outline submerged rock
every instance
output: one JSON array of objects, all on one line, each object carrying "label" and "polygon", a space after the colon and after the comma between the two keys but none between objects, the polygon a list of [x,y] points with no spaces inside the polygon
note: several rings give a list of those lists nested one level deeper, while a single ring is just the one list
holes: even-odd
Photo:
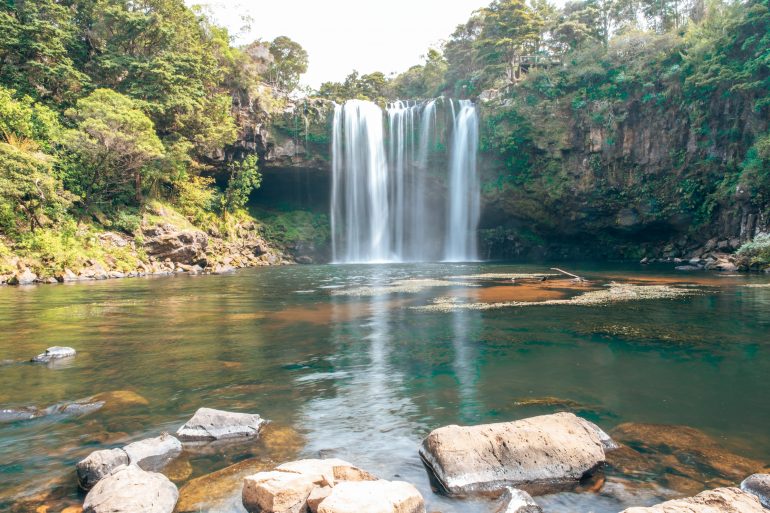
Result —
[{"label": "submerged rock", "polygon": [[755,474],[745,479],[741,484],[741,489],[746,492],[754,495],[759,498],[761,504],[766,508],[770,508],[770,474]]},{"label": "submerged rock", "polygon": [[422,443],[419,455],[448,493],[458,495],[477,493],[498,493],[510,486],[521,487],[536,494],[559,489],[565,485],[576,485],[581,478],[590,474],[605,462],[605,452],[614,444],[609,437],[595,425],[571,413],[556,413],[512,422],[465,427],[453,425],[433,430]]},{"label": "submerged rock", "polygon": [[207,441],[257,436],[260,430],[266,421],[257,414],[250,414],[230,412],[200,407],[189,421],[179,428],[176,436],[183,441]]},{"label": "submerged rock", "polygon": [[230,466],[213,473],[193,479],[183,485],[179,491],[179,500],[177,506],[177,513],[197,513],[201,511],[234,511],[238,509],[241,501],[241,490],[245,477],[271,468],[272,464],[259,458],[252,458]]},{"label": "submerged rock", "polygon": [[[724,448],[717,440],[700,430],[687,426],[629,423],[622,423],[611,431],[614,439],[630,447],[623,452],[630,455],[635,452],[638,460],[642,458],[646,460],[643,466],[650,466],[643,471],[648,474],[657,476],[664,486],[686,493],[691,493],[708,488],[727,486],[739,481],[748,475],[759,472],[766,472],[767,467],[763,462],[732,453]],[[631,459],[627,459],[627,463],[631,468],[635,464]]]},{"label": "submerged rock", "polygon": [[544,513],[540,507],[528,493],[519,489],[508,487],[502,497],[500,506],[495,513]]},{"label": "submerged rock", "polygon": [[414,486],[406,482],[396,481],[377,480],[378,481],[348,482],[342,482],[333,487],[329,496],[319,503],[317,513],[425,513],[424,499]]},{"label": "submerged rock", "polygon": [[0,423],[7,423],[32,419],[40,415],[40,412],[35,408],[12,408],[8,409],[0,409]]},{"label": "submerged rock", "polygon": [[47,349],[42,353],[34,357],[31,361],[37,363],[47,363],[57,359],[70,358],[76,356],[76,350],[70,347],[53,346]]},{"label": "submerged rock", "polygon": [[178,497],[177,487],[162,474],[147,472],[134,465],[119,467],[103,479],[98,482],[86,497],[83,507],[85,513],[173,513]]},{"label": "submerged rock", "polygon": [[759,501],[756,497],[737,488],[719,488],[703,492],[693,497],[669,501],[650,507],[634,507],[626,509],[621,513],[765,513]]}]

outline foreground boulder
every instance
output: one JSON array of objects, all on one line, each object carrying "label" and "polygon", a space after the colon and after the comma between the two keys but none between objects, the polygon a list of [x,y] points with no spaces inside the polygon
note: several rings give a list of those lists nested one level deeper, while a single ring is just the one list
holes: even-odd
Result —
[{"label": "foreground boulder", "polygon": [[770,474],[755,474],[741,482],[741,489],[746,492],[754,495],[759,498],[761,504],[766,508],[770,509]]},{"label": "foreground boulder", "polygon": [[37,363],[47,363],[59,359],[74,357],[76,354],[76,350],[70,347],[65,347],[56,346],[48,348],[45,352],[34,357],[31,361]]},{"label": "foreground boulder", "polygon": [[330,494],[318,506],[317,513],[425,513],[425,506],[423,498],[417,489],[411,484],[404,482],[395,482],[383,480],[375,481],[351,482],[343,482],[332,488]]},{"label": "foreground boulder", "polygon": [[508,487],[501,498],[501,502],[499,507],[495,513],[544,513],[540,507],[528,493],[522,490]]},{"label": "foreground boulder", "polygon": [[669,501],[650,507],[634,507],[626,509],[621,513],[766,513],[763,509],[758,498],[737,488],[719,488],[703,492],[693,497]]},{"label": "foreground boulder", "polygon": [[99,481],[109,475],[117,468],[124,465],[135,465],[146,471],[158,471],[164,468],[169,462],[180,454],[182,449],[180,441],[172,436],[165,434],[161,436],[132,443],[122,448],[95,451],[76,464],[76,470],[79,484],[84,490],[88,490],[95,486]]},{"label": "foreground boulder", "polygon": [[87,495],[83,507],[84,513],[173,513],[178,497],[177,487],[162,474],[147,472],[134,465],[119,467],[99,482]]},{"label": "foreground boulder", "polygon": [[510,486],[524,489],[533,493],[544,493],[577,483],[583,477],[590,474],[605,462],[605,451],[616,447],[611,439],[595,425],[570,413],[556,413],[512,422],[464,427],[453,425],[433,430],[422,443],[419,455],[448,493],[459,495],[474,493],[498,493]]},{"label": "foreground boulder", "polygon": [[251,513],[362,513],[425,513],[424,500],[417,490],[408,483],[380,480],[369,473],[340,459],[310,459],[295,461],[281,465],[272,471],[259,473],[245,478],[242,495],[243,506]]},{"label": "foreground boulder", "polygon": [[179,428],[176,436],[183,441],[209,441],[234,438],[256,436],[266,421],[256,414],[237,413],[205,408],[200,408],[189,421]]}]

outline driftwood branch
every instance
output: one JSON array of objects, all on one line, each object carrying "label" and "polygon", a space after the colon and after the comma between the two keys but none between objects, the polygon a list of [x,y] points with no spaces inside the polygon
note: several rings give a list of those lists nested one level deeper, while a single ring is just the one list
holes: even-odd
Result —
[{"label": "driftwood branch", "polygon": [[585,279],[579,276],[566,271],[558,268],[551,268],[551,270],[557,271],[568,276],[573,277],[574,281],[581,282],[587,281]]}]

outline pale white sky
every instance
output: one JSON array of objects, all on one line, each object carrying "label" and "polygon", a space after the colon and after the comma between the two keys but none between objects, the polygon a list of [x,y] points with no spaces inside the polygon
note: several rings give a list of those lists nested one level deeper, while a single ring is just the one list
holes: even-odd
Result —
[{"label": "pale white sky", "polygon": [[310,65],[302,83],[316,88],[324,81],[340,81],[354,69],[362,73],[381,71],[387,75],[393,72],[401,72],[418,63],[429,47],[437,47],[443,39],[450,35],[458,24],[465,22],[473,11],[489,4],[490,0],[270,0],[186,0],[189,5],[203,5],[208,7],[218,23],[227,27],[236,36],[244,25],[243,16],[250,17],[251,30],[237,38],[239,43],[247,43],[257,38],[271,40],[280,35],[285,35],[300,43],[309,53]]}]

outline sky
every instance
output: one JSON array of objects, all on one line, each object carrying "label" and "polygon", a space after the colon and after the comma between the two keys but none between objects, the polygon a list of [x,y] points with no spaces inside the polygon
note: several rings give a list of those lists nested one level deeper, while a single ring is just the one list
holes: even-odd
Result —
[{"label": "sky", "polygon": [[[236,44],[246,44],[258,38],[269,41],[282,34],[298,42],[308,51],[310,64],[302,83],[317,88],[324,81],[342,81],[353,69],[365,74],[378,70],[386,74],[405,71],[414,64],[419,64],[429,48],[436,47],[453,32],[456,26],[467,21],[473,11],[489,4],[489,0],[302,0],[187,0],[188,5],[205,5],[219,24],[227,27],[237,37]],[[247,32],[241,29],[250,24]],[[245,24],[244,17],[250,18]]]}]

